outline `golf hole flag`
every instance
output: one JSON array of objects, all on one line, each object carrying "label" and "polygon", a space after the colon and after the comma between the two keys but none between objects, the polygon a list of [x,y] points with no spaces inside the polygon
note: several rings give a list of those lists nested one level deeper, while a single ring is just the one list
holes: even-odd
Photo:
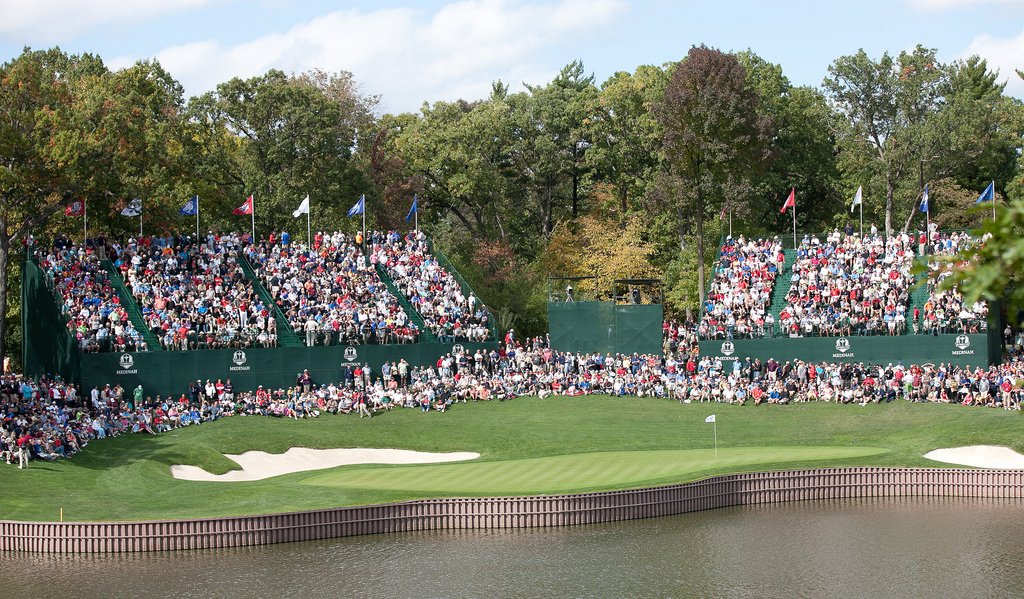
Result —
[{"label": "golf hole flag", "polygon": [[706,417],[705,422],[708,423],[715,423],[716,421],[716,417],[714,414]]},{"label": "golf hole flag", "polygon": [[232,213],[236,215],[246,215],[253,214],[253,206],[254,196],[251,194],[244,204],[232,211]]}]

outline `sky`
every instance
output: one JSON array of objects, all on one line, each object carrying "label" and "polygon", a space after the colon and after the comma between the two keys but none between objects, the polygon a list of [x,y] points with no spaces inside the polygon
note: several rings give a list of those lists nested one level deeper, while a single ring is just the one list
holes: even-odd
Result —
[{"label": "sky", "polygon": [[499,79],[517,90],[549,82],[562,67],[578,58],[599,84],[618,71],[634,71],[643,64],[660,65],[683,58],[691,46],[703,44],[726,51],[752,50],[770,62],[780,64],[792,84],[820,86],[832,60],[864,49],[872,58],[912,49],[918,44],[937,49],[942,62],[979,55],[1008,82],[1007,93],[1024,99],[1024,83],[1013,70],[1024,67],[1024,0],[759,0],[678,1],[652,0],[468,0],[450,2],[423,0],[338,1],[317,0],[0,0],[0,63],[14,59],[26,46],[41,49],[57,46],[69,53],[98,53],[110,68],[123,68],[139,60],[156,58],[184,87],[188,97],[202,94],[235,77],[250,78],[274,68],[293,74],[315,69],[352,72],[364,93],[381,95],[381,112],[417,111],[425,102],[482,99],[489,94],[492,82]]}]

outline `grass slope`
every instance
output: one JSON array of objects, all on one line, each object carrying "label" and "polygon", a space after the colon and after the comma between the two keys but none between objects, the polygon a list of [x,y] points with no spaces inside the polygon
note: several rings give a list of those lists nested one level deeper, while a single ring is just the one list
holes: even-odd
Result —
[{"label": "grass slope", "polygon": [[699,404],[682,405],[664,400],[592,396],[576,398],[523,399],[502,403],[460,404],[447,414],[398,410],[369,419],[327,416],[311,421],[276,420],[259,417],[235,417],[158,436],[133,435],[91,443],[85,452],[69,460],[34,464],[28,471],[0,465],[0,519],[57,521],[61,507],[66,521],[207,517],[311,509],[451,495],[445,492],[388,490],[299,484],[302,480],[337,472],[380,471],[405,467],[353,466],[322,472],[304,472],[260,481],[234,483],[179,481],[169,475],[170,464],[191,464],[219,474],[237,466],[221,454],[237,454],[251,449],[280,453],[292,446],[320,448],[347,447],[384,447],[431,451],[477,451],[481,463],[603,452],[712,449],[712,425],[703,421],[708,414],[717,413],[719,450],[736,448],[829,447],[882,448],[888,453],[815,460],[783,461],[773,457],[753,466],[719,463],[648,482],[655,484],[683,481],[726,472],[851,465],[910,466],[944,466],[920,457],[934,448],[979,444],[1005,445],[1024,451],[1020,413],[949,405],[930,405],[901,402],[863,407],[816,404],[759,407]]},{"label": "grass slope", "polygon": [[713,449],[610,452],[599,452],[517,460],[510,461],[352,470],[340,470],[306,479],[301,484],[354,488],[447,493],[463,495],[491,495],[548,494],[649,485],[668,480],[680,480],[694,473],[714,468],[744,469],[757,464],[860,457],[885,453],[885,449],[853,447],[753,447],[749,448],[722,448],[716,453]]}]

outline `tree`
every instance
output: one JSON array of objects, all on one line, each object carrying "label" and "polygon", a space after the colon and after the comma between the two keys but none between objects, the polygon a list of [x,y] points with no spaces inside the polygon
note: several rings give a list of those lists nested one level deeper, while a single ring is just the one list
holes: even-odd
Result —
[{"label": "tree", "polygon": [[[145,61],[117,72],[110,73],[99,58],[91,55],[68,55],[56,48],[45,51],[26,50],[17,58],[0,66],[0,251],[0,314],[7,314],[9,262],[20,241],[44,225],[50,217],[76,200],[88,201],[90,214],[101,219],[108,217],[111,209],[126,198],[167,187],[166,177],[172,173],[167,140],[174,137],[182,89],[157,63]],[[0,318],[0,339],[5,338],[7,321]]]},{"label": "tree", "polygon": [[292,224],[291,212],[308,193],[317,209],[316,217],[324,226],[343,225],[343,215],[355,200],[370,189],[362,168],[352,160],[357,135],[370,127],[367,120],[374,100],[361,101],[351,88],[351,78],[346,74],[330,76],[318,72],[290,78],[280,71],[272,70],[265,75],[245,80],[236,78],[218,86],[216,91],[191,100],[188,107],[189,127],[195,132],[190,152],[196,161],[195,171],[213,195],[210,199],[220,214],[227,214],[249,194],[255,194],[256,219],[260,226],[275,230]]},{"label": "tree", "polygon": [[588,134],[593,144],[587,155],[587,163],[592,165],[597,177],[614,186],[621,226],[625,226],[631,198],[642,197],[660,162],[660,146],[664,131],[651,109],[662,98],[669,79],[669,71],[655,66],[641,66],[632,74],[625,72],[617,72],[603,84],[589,111]]},{"label": "tree", "polygon": [[824,87],[841,115],[835,126],[842,151],[842,160],[849,173],[858,172],[858,178],[878,177],[885,192],[885,224],[887,233],[891,233],[893,217],[897,210],[909,216],[926,183],[952,175],[977,162],[993,141],[1003,134],[998,125],[1002,108],[999,93],[983,92],[984,82],[968,75],[956,77],[958,69],[976,70],[977,65],[944,66],[935,59],[936,50],[919,46],[912,52],[903,52],[895,60],[886,53],[877,61],[873,61],[861,50],[855,55],[838,58],[829,68],[830,77],[825,79]]},{"label": "tree", "polygon": [[578,217],[581,188],[588,171],[584,156],[591,145],[585,125],[592,100],[597,94],[593,75],[585,76],[582,61],[574,61],[563,68],[551,83],[543,87],[527,86],[530,92],[529,112],[533,129],[532,134],[523,137],[528,149],[532,151],[531,172],[542,216],[542,236],[549,236],[554,226],[552,218],[553,205],[563,183],[568,182],[572,218]]},{"label": "tree", "polygon": [[[656,113],[666,133],[663,149],[672,175],[678,178],[677,192],[660,203],[675,212],[681,220],[685,210],[695,226],[698,257],[705,255],[704,220],[718,211],[726,200],[738,201],[749,195],[751,178],[769,159],[768,144],[774,129],[771,121],[758,110],[760,99],[756,91],[746,85],[746,71],[735,56],[702,46],[694,46],[674,73]],[[705,260],[698,260],[698,301],[702,303],[705,293],[706,269]]]}]

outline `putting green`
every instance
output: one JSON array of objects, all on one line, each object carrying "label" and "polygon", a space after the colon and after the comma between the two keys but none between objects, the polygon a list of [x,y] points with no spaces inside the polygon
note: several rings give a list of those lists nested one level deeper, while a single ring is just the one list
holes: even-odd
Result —
[{"label": "putting green", "polygon": [[469,463],[341,470],[309,477],[301,484],[359,489],[431,492],[457,494],[514,495],[573,492],[581,490],[621,488],[674,480],[682,481],[692,474],[709,469],[732,468],[755,464],[854,458],[887,453],[889,449],[869,447],[740,447],[719,449],[717,459],[713,449],[603,452],[563,455],[530,459]]}]

